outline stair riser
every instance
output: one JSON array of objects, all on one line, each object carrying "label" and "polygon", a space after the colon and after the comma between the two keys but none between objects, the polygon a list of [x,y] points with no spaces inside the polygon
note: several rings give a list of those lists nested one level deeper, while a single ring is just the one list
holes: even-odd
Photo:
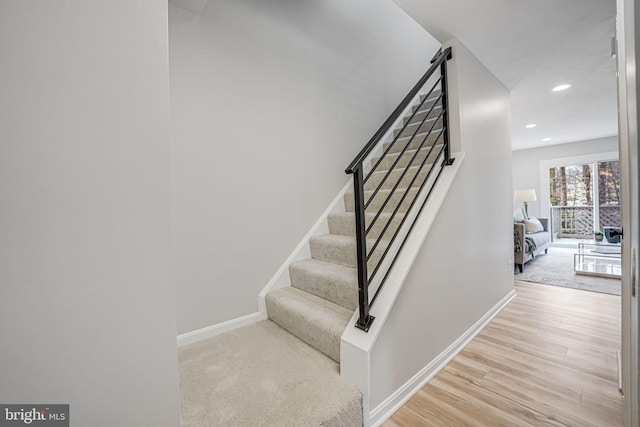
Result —
[{"label": "stair riser", "polygon": [[[355,236],[355,218],[353,214],[348,217],[342,216],[336,216],[332,217],[331,214],[328,218],[329,228],[331,234],[335,234],[349,236]],[[377,239],[381,234],[389,220],[389,216],[381,216],[376,221],[367,235],[368,238]],[[391,237],[403,219],[404,215],[399,212],[393,219],[391,224],[385,232],[385,238],[387,239]],[[366,220],[366,226],[368,227],[374,216],[373,214],[368,214]]]},{"label": "stair riser", "polygon": [[[389,193],[381,190],[373,199],[367,209],[367,212],[379,212]],[[384,206],[383,212],[392,213],[404,195],[406,190],[401,190],[397,189],[391,197],[390,201]],[[398,212],[402,213],[406,213],[409,207],[411,202],[415,197],[418,191],[417,187],[408,190],[409,192],[399,209]],[[354,200],[353,193],[345,193],[344,201],[345,205],[345,210],[348,212],[354,212]],[[372,192],[365,192],[365,200],[368,200]]]},{"label": "stair riser", "polygon": [[[320,241],[313,238],[310,241],[310,247],[313,260],[314,259],[336,264],[352,268],[356,268],[356,246],[355,239],[349,241],[338,245],[332,244],[328,244],[324,241]],[[380,243],[369,260],[368,262],[369,272],[377,265],[385,248],[385,243]],[[373,247],[375,240],[369,239],[367,242],[367,248]]]},{"label": "stair riser", "polygon": [[[400,153],[389,154],[381,161],[376,170],[382,171],[383,170],[389,170],[392,166],[395,168],[408,167],[410,160],[412,166],[420,165],[427,156],[431,147],[427,147],[420,150],[413,160],[411,159],[415,154],[416,150],[408,150],[401,156],[399,162],[394,166],[393,164],[400,155]],[[432,151],[428,161],[429,164],[434,163],[443,146],[439,143]],[[372,165],[376,164],[379,158],[374,158],[372,161]]]},{"label": "stair riser", "polygon": [[292,286],[332,302],[350,310],[355,310],[358,305],[358,297],[357,274],[354,269],[352,277],[347,278],[343,277],[335,277],[338,275],[320,274],[316,271],[308,270],[294,263],[289,267],[289,273]]},{"label": "stair riser", "polygon": [[[400,184],[398,188],[418,187],[423,183],[426,178],[431,165],[425,164],[422,168],[416,179],[412,182],[419,168],[417,167],[395,169],[390,172],[388,177],[383,181],[387,172],[383,171],[373,173],[365,185],[365,190],[375,190],[381,182],[382,184],[381,189],[392,189],[400,179]],[[407,171],[401,179],[401,177],[405,170]]]},{"label": "stair riser", "polygon": [[[436,105],[430,112],[428,108],[424,109],[421,111],[417,112],[413,118],[411,118],[410,123],[419,123],[428,115],[429,118],[434,118],[438,117],[442,109],[440,105]],[[408,122],[411,116],[411,114],[405,117],[403,124]]]},{"label": "stair riser", "polygon": [[344,244],[339,246],[327,245],[313,238],[310,241],[310,246],[312,258],[315,259],[340,265],[353,268],[356,268],[356,250],[355,241]]},{"label": "stair riser", "polygon": [[340,359],[340,342],[341,334],[333,333],[324,329],[322,324],[312,321],[299,312],[292,310],[278,298],[275,298],[269,294],[265,300],[266,305],[269,318],[280,326],[300,339],[323,353],[339,363]]},{"label": "stair riser", "polygon": [[[441,134],[441,129],[439,128],[432,132],[422,146],[423,149],[430,146],[437,142],[437,143],[442,144],[443,142],[443,136],[437,137]],[[409,138],[401,138],[393,145],[389,151],[389,153],[394,153],[401,152],[408,142]],[[418,149],[422,143],[425,138],[425,134],[418,134],[411,142],[406,150],[413,149]],[[382,145],[385,151],[392,142],[387,142]]]},{"label": "stair riser", "polygon": [[[399,133],[401,138],[404,137],[411,137],[416,131],[419,127],[418,133],[429,132],[433,126],[434,129],[438,129],[442,128],[442,124],[443,122],[442,118],[438,119],[431,118],[426,120],[420,126],[420,122],[409,124],[401,133],[400,132],[401,128],[394,130],[394,137]],[[434,122],[436,123],[434,127]]]},{"label": "stair riser", "polygon": [[[420,107],[418,102],[413,106],[411,110],[412,112],[419,108],[421,112],[422,111],[425,111],[432,107],[435,104],[439,104],[442,102],[439,98],[439,94],[434,94],[430,95],[429,100],[425,101],[424,102]],[[423,98],[424,99],[425,98],[421,97],[421,102]]]}]

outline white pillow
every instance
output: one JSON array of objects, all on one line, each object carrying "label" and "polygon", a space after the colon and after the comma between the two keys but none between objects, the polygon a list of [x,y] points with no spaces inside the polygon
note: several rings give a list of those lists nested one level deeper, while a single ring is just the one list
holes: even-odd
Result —
[{"label": "white pillow", "polygon": [[525,228],[527,234],[538,233],[536,232],[544,231],[544,227],[536,217],[531,217],[528,219],[524,219]]}]

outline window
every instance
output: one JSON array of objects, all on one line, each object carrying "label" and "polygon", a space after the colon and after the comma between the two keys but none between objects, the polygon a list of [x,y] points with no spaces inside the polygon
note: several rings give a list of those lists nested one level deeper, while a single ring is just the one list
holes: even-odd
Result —
[{"label": "window", "polygon": [[549,187],[549,203],[551,207],[552,227],[554,238],[592,238],[594,230],[602,230],[604,226],[620,226],[620,174],[618,161],[600,161],[598,162],[560,166],[555,166],[548,169]]}]

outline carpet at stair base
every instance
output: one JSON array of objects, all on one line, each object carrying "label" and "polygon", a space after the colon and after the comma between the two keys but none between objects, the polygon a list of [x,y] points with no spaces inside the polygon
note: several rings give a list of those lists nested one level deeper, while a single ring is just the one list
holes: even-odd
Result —
[{"label": "carpet at stair base", "polygon": [[182,427],[246,426],[363,426],[361,392],[340,378],[338,364],[270,321],[264,321],[180,348],[179,354]]},{"label": "carpet at stair base", "polygon": [[516,280],[528,281],[538,283],[616,295],[621,295],[621,283],[620,279],[598,277],[576,274],[573,269],[574,255],[578,249],[552,247],[548,249],[548,254],[538,256],[524,265],[523,273],[519,273],[517,268],[514,276]]}]

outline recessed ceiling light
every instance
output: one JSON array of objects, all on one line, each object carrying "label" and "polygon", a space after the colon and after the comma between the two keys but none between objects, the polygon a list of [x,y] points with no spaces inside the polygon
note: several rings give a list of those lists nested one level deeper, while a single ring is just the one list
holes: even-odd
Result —
[{"label": "recessed ceiling light", "polygon": [[547,137],[542,139],[543,142],[547,142],[551,140],[551,138]]},{"label": "recessed ceiling light", "polygon": [[562,91],[567,89],[571,87],[571,85],[569,84],[562,84],[553,88],[552,91]]},{"label": "recessed ceiling light", "polygon": [[525,128],[531,129],[529,128],[534,128],[538,125],[534,124],[528,124],[524,126],[526,127]]}]

